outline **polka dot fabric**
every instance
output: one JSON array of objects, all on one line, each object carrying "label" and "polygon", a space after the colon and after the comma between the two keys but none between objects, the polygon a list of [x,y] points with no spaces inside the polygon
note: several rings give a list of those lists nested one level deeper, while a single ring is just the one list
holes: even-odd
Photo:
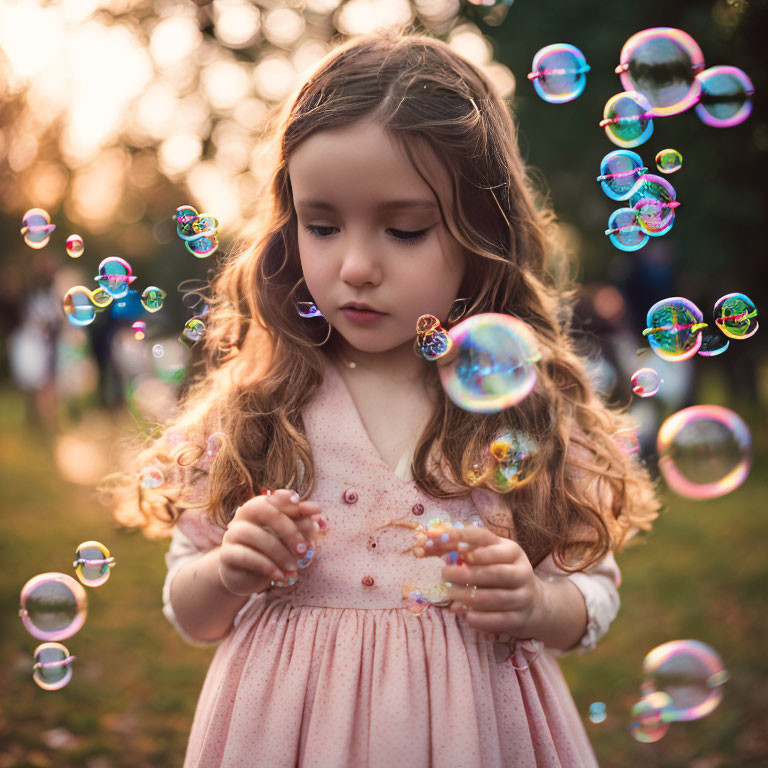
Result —
[{"label": "polka dot fabric", "polygon": [[437,500],[424,494],[412,481],[404,481],[382,461],[369,439],[350,394],[338,371],[329,363],[324,383],[303,416],[316,463],[317,483],[311,498],[321,505],[329,530],[318,542],[314,563],[301,571],[295,587],[275,589],[249,602],[215,653],[198,702],[184,768],[344,768],[399,768],[584,767],[598,764],[556,659],[547,651],[528,657],[518,649],[514,664],[504,660],[493,637],[474,631],[464,620],[435,605],[419,617],[404,608],[400,586],[440,583],[441,559],[416,559],[410,552],[414,525],[440,515],[463,521],[477,513],[470,499]]}]

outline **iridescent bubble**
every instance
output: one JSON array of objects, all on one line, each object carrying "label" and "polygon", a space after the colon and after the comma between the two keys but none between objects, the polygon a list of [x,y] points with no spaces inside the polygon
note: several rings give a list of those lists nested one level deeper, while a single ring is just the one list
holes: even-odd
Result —
[{"label": "iridescent bubble", "polygon": [[167,295],[165,291],[160,288],[153,286],[147,286],[141,294],[141,303],[145,310],[151,313],[159,311],[163,306],[164,301]]},{"label": "iridescent bubble", "polygon": [[146,335],[146,322],[139,320],[132,323],[132,330],[134,334],[134,338],[140,341],[144,339]]},{"label": "iridescent bubble", "polygon": [[647,99],[640,93],[633,91],[625,91],[611,97],[604,106],[603,119],[598,124],[605,129],[606,134],[611,141],[618,146],[628,148],[639,146],[649,139],[653,132],[653,114],[651,106]]},{"label": "iridescent bubble", "polygon": [[650,236],[661,236],[665,234],[672,228],[675,218],[675,212],[680,203],[676,201],[676,192],[671,183],[662,177],[651,174],[645,174],[639,181],[629,200],[629,204],[634,210],[637,216],[637,222],[643,231]]},{"label": "iridescent bubble", "polygon": [[497,412],[521,402],[533,389],[537,380],[536,363],[541,357],[533,332],[524,322],[508,315],[489,313],[472,316],[452,327],[448,333],[457,349],[456,360],[439,368],[439,372],[445,392],[454,403],[465,410],[484,413]]},{"label": "iridescent bubble", "polygon": [[658,152],[655,158],[656,165],[659,171],[666,174],[670,174],[679,171],[683,164],[683,158],[681,153],[674,149],[668,148]]},{"label": "iridescent bubble", "polygon": [[535,54],[532,65],[532,70],[527,77],[531,80],[538,95],[544,100],[551,103],[563,103],[576,99],[584,90],[586,83],[586,74],[590,69],[582,52],[574,46],[566,43],[556,43],[544,47]]},{"label": "iridescent bubble", "polygon": [[164,478],[163,474],[159,469],[151,467],[146,467],[141,470],[139,477],[139,483],[142,488],[153,489],[160,487],[164,484]]},{"label": "iridescent bubble", "polygon": [[702,342],[698,352],[699,356],[709,357],[713,357],[724,353],[728,348],[730,343],[728,338],[718,331],[716,327],[709,327],[702,331]]},{"label": "iridescent bubble", "polygon": [[642,228],[637,221],[637,214],[633,208],[619,208],[611,214],[605,234],[616,248],[626,252],[630,252],[640,249],[648,242],[649,236]]},{"label": "iridescent bubble", "polygon": [[219,243],[217,236],[210,237],[202,236],[188,242],[184,243],[188,251],[198,258],[204,258],[210,255],[217,250]]},{"label": "iridescent bubble", "polygon": [[27,211],[23,217],[23,225],[21,229],[21,233],[24,237],[25,244],[34,249],[43,249],[49,242],[51,233],[55,230],[55,225],[51,224],[50,216],[46,210],[39,208],[34,208]]},{"label": "iridescent bubble", "polygon": [[82,237],[77,234],[72,234],[67,238],[66,245],[66,251],[69,257],[74,258],[79,258],[84,252],[84,245]]},{"label": "iridescent bubble", "polygon": [[427,611],[430,607],[430,603],[422,592],[418,587],[411,585],[403,585],[401,589],[402,598],[407,609],[416,615],[421,615]]},{"label": "iridescent bubble", "polygon": [[210,214],[199,214],[195,208],[189,205],[181,205],[174,214],[177,224],[177,234],[183,240],[188,251],[199,258],[203,258],[214,252],[218,246],[218,220]]},{"label": "iridescent bubble", "polygon": [[81,583],[90,587],[97,587],[105,583],[109,578],[111,570],[115,563],[115,558],[111,556],[107,546],[97,541],[87,541],[80,544],[76,550],[75,560],[73,564],[78,578]]},{"label": "iridescent bubble", "polygon": [[164,357],[164,349],[161,344],[157,344],[152,347],[152,353],[154,357],[158,359]]},{"label": "iridescent bubble", "polygon": [[108,257],[101,262],[98,269],[99,273],[93,278],[98,281],[100,287],[106,291],[114,298],[122,298],[128,294],[130,284],[137,278],[132,275],[132,270],[130,264],[122,258],[116,257]]},{"label": "iridescent bubble", "polygon": [[701,91],[698,103],[695,108],[696,115],[707,125],[722,128],[735,126],[746,120],[751,113],[754,88],[750,79],[742,70],[732,66],[714,66],[700,73],[696,79],[700,83]]},{"label": "iridescent bubble", "polygon": [[607,719],[606,706],[604,702],[593,702],[589,708],[589,720],[595,724],[599,724],[603,722]]},{"label": "iridescent bubble", "polygon": [[648,310],[646,322],[647,326],[642,334],[648,338],[651,348],[662,359],[679,362],[690,358],[697,353],[701,345],[702,337],[701,330],[707,326],[703,321],[703,315],[696,305],[683,297],[671,297],[657,302]]},{"label": "iridescent bubble", "polygon": [[745,422],[733,411],[718,405],[698,405],[681,410],[667,418],[662,424],[657,435],[658,465],[662,475],[671,489],[680,495],[694,500],[720,497],[738,488],[744,481],[749,473],[751,462],[751,434]]},{"label": "iridescent bubble", "polygon": [[660,740],[668,731],[670,724],[668,714],[673,706],[672,699],[664,692],[654,692],[642,697],[632,708],[632,722],[630,726],[631,735],[638,741],[644,743],[652,743]]},{"label": "iridescent bubble", "polygon": [[83,587],[72,577],[62,573],[50,572],[38,575],[27,581],[21,591],[19,614],[26,629],[33,637],[48,641],[58,641],[72,636],[83,626],[87,613],[87,598]]},{"label": "iridescent bubble", "polygon": [[96,307],[92,299],[92,294],[90,290],[84,286],[74,286],[67,291],[63,300],[63,308],[68,320],[72,325],[79,326],[86,326],[93,322],[96,312]]},{"label": "iridescent bubble", "polygon": [[600,174],[596,180],[601,183],[601,188],[608,197],[614,200],[625,200],[632,196],[639,179],[648,169],[643,164],[641,157],[636,153],[627,149],[619,149],[606,154],[601,161]]},{"label": "iridescent bubble", "polygon": [[749,338],[755,334],[759,327],[757,319],[757,310],[751,299],[742,293],[732,293],[721,297],[714,306],[714,318],[717,328],[729,338],[740,340]]},{"label": "iridescent bubble", "polygon": [[619,74],[623,87],[628,91],[633,90],[642,93],[651,105],[653,114],[660,117],[678,114],[693,106],[698,99],[701,89],[697,76],[704,68],[703,54],[695,40],[680,29],[658,27],[641,31],[628,39],[622,48],[619,65],[615,71]]},{"label": "iridescent bubble", "polygon": [[637,428],[631,427],[620,429],[611,436],[613,440],[619,450],[626,455],[631,455],[639,452],[640,447]]},{"label": "iridescent bubble", "polygon": [[204,322],[198,318],[191,318],[186,322],[183,330],[182,331],[182,336],[191,342],[194,343],[198,342],[204,335],[206,327]]},{"label": "iridescent bubble", "polygon": [[177,234],[182,240],[194,239],[199,234],[193,229],[199,215],[197,210],[191,205],[182,205],[177,208],[174,215],[177,225]]},{"label": "iridescent bubble", "polygon": [[637,370],[632,374],[631,380],[632,392],[640,397],[650,397],[655,395],[659,390],[662,380],[657,371],[652,368],[645,367]]},{"label": "iridescent bubble", "polygon": [[73,673],[72,664],[76,657],[71,655],[64,645],[54,642],[47,642],[39,645],[35,650],[34,655],[33,678],[37,685],[44,690],[58,690],[64,687],[70,682]]},{"label": "iridescent bubble", "polygon": [[718,653],[707,644],[694,640],[679,640],[666,643],[648,653],[643,662],[642,670],[644,678],[641,691],[647,695],[662,691],[671,699],[664,708],[663,721],[690,721],[700,719],[712,713],[720,703],[723,695],[722,687],[728,679],[728,674]]},{"label": "iridescent bubble", "polygon": [[98,311],[103,310],[112,303],[114,299],[110,293],[99,286],[98,288],[91,292],[91,299],[97,310]]},{"label": "iridescent bubble", "polygon": [[526,483],[534,476],[536,465],[535,459],[538,453],[538,445],[532,437],[518,430],[512,431],[508,430],[499,435],[490,445],[490,455],[486,463],[488,475],[496,491],[503,493],[508,492]]}]

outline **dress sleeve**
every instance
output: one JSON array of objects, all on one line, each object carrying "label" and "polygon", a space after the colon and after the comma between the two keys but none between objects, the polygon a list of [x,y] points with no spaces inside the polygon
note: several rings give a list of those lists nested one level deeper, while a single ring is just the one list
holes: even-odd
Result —
[{"label": "dress sleeve", "polygon": [[594,566],[582,572],[569,573],[557,567],[551,555],[546,558],[535,570],[537,575],[548,581],[565,578],[570,579],[581,592],[585,601],[587,613],[587,625],[585,633],[578,644],[568,651],[560,651],[550,649],[554,656],[562,656],[573,651],[584,653],[595,648],[598,642],[607,632],[619,609],[620,603],[618,588],[621,583],[621,575],[613,554],[609,553],[604,559]]}]

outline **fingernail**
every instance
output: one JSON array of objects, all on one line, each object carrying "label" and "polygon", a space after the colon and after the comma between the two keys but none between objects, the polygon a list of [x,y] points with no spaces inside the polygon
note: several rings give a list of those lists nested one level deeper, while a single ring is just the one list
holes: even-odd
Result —
[{"label": "fingernail", "polygon": [[458,543],[457,547],[460,552],[465,552],[469,550],[471,545],[467,542],[465,542],[461,541],[463,542],[458,542]]},{"label": "fingernail", "polygon": [[285,582],[287,579],[286,575],[280,570],[275,570],[272,575],[272,580],[277,581]]},{"label": "fingernail", "polygon": [[300,500],[300,495],[296,492],[295,492],[290,496],[290,501],[295,504],[297,504]]},{"label": "fingernail", "polygon": [[307,552],[308,548],[307,544],[303,542],[299,542],[296,546],[296,550],[298,554],[303,555]]}]

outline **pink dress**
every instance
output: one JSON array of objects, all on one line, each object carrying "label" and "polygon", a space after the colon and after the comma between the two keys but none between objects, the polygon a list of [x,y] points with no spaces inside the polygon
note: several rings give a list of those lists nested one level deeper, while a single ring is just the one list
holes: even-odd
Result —
[{"label": "pink dress", "polygon": [[[535,641],[520,643],[511,659],[508,646],[472,628],[445,608],[433,605],[418,616],[405,606],[400,587],[413,584],[427,593],[441,582],[442,559],[402,553],[412,544],[413,530],[393,523],[417,524],[438,517],[467,522],[479,512],[470,499],[437,500],[423,493],[412,480],[405,480],[384,463],[372,444],[340,373],[330,364],[323,385],[303,416],[313,450],[317,481],[311,499],[320,504],[329,532],[318,540],[316,559],[299,573],[298,585],[251,596],[214,654],[197,706],[184,765],[188,768],[344,768],[418,768],[585,767],[597,764],[581,719],[553,654]],[[618,611],[618,570],[611,555],[589,572],[566,576],[547,560],[536,571],[543,578],[572,578],[585,597],[590,623],[579,650],[592,648]],[[169,598],[171,581],[180,567],[220,543],[223,531],[201,516],[185,515],[176,527],[167,559],[169,570],[164,587],[164,613],[189,642],[201,644],[185,632],[173,614]]]}]

